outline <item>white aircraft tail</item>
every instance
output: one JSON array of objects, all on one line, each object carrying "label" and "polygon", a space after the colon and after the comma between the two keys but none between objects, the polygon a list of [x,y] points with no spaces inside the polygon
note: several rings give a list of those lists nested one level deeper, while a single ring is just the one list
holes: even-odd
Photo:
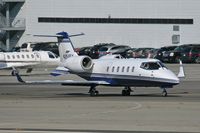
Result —
[{"label": "white aircraft tail", "polygon": [[35,35],[33,36],[46,37],[57,37],[58,41],[58,43],[60,58],[61,62],[65,62],[63,61],[70,57],[74,56],[78,56],[78,54],[74,51],[74,47],[70,39],[70,37],[78,36],[83,35],[85,34],[83,33],[71,35],[68,35],[68,33],[63,31],[64,32],[60,32],[55,35]]},{"label": "white aircraft tail", "polygon": [[62,62],[68,58],[74,56],[78,56],[78,54],[74,51],[74,47],[70,39],[70,37],[67,32],[60,32],[56,34],[60,36],[57,36],[58,40],[58,44],[60,57],[61,62]]}]

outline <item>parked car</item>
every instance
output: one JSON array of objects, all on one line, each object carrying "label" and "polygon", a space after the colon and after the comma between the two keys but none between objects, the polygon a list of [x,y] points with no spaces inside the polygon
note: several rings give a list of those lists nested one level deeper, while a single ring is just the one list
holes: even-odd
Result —
[{"label": "parked car", "polygon": [[112,53],[115,54],[119,54],[124,58],[133,58],[133,51],[136,49],[132,48],[128,48],[130,49],[125,49]]},{"label": "parked car", "polygon": [[90,57],[94,59],[98,59],[99,57],[99,49],[104,46],[112,46],[116,44],[112,43],[101,43],[99,44],[94,45],[91,49],[90,56]]},{"label": "parked car", "polygon": [[80,55],[85,55],[90,56],[90,52],[92,48],[93,47],[84,47],[80,48],[80,49],[78,53]]},{"label": "parked car", "polygon": [[151,49],[148,53],[148,58],[155,58],[155,56],[156,56],[159,49],[154,48],[156,49]]},{"label": "parked car", "polygon": [[50,51],[59,56],[58,46],[56,42],[43,42],[41,43],[37,43],[33,45],[32,46],[32,51]]},{"label": "parked car", "polygon": [[170,62],[175,63],[179,62],[179,59],[183,61],[181,62],[190,63],[200,63],[200,44],[184,44],[186,45],[181,45],[174,49],[170,54]]},{"label": "parked car", "polygon": [[149,50],[150,51],[155,48],[139,48],[133,51],[133,57],[136,58],[147,58],[149,54]]},{"label": "parked car", "polygon": [[116,52],[122,51],[128,49],[130,49],[130,47],[125,45],[115,45],[111,46],[107,45],[109,46],[104,46],[99,49],[99,57],[109,54],[112,54]]},{"label": "parked car", "polygon": [[158,50],[156,55],[155,56],[156,59],[158,59],[163,62],[169,62],[169,56],[171,52],[172,51],[178,46],[164,46],[166,47],[162,47]]}]

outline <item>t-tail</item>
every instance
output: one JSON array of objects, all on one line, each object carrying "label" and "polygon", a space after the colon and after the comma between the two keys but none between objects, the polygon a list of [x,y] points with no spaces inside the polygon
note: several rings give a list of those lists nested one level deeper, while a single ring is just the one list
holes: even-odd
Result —
[{"label": "t-tail", "polygon": [[33,36],[46,37],[57,37],[58,41],[58,43],[60,58],[61,62],[63,62],[68,58],[73,56],[77,56],[79,55],[75,52],[74,47],[70,38],[71,37],[80,36],[85,34],[83,33],[70,35],[66,32],[62,31],[64,32],[60,32],[55,35],[35,35]]},{"label": "t-tail", "polygon": [[83,35],[83,34],[70,35],[69,36],[67,32],[61,32],[57,33],[58,36],[57,37],[58,39],[59,51],[61,62],[65,62],[63,61],[73,56],[77,56],[79,55],[75,52],[74,47],[70,38],[70,37],[74,36]]}]

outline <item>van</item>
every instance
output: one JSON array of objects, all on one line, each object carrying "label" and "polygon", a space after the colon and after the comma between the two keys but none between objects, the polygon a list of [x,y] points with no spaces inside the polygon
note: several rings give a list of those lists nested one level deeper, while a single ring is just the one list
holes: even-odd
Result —
[{"label": "van", "polygon": [[33,49],[37,43],[33,42],[26,42],[28,43],[24,43],[21,45],[20,52],[32,52],[33,50]]},{"label": "van", "polygon": [[170,62],[179,62],[179,59],[186,63],[200,63],[200,44],[186,44],[188,45],[184,44],[186,45],[181,45],[174,49],[170,54]]},{"label": "van", "polygon": [[27,42],[29,43],[25,43],[21,45],[20,51],[26,52],[39,51],[50,51],[57,55],[59,55],[58,49],[58,45],[57,42]]}]

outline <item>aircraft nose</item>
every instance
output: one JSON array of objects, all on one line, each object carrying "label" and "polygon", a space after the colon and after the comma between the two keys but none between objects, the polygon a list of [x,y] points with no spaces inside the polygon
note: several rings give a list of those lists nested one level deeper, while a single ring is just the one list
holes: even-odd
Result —
[{"label": "aircraft nose", "polygon": [[174,83],[179,84],[180,82],[180,81],[176,74],[175,74],[171,71],[166,72],[168,73],[168,78]]}]

